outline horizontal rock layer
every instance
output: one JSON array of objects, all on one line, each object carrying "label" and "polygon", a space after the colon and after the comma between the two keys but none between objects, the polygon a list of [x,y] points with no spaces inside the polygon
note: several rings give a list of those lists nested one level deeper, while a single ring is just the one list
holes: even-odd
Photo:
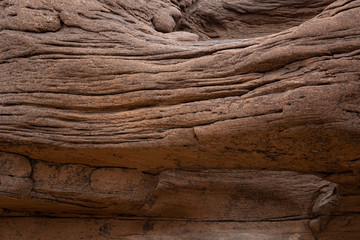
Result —
[{"label": "horizontal rock layer", "polygon": [[[77,164],[57,164],[34,160],[30,161],[23,157],[12,154],[1,153],[0,162],[3,166],[13,160],[7,167],[12,170],[0,174],[0,200],[1,204],[0,215],[0,228],[11,226],[2,232],[7,238],[16,239],[23,237],[30,238],[43,228],[50,229],[38,235],[42,240],[51,235],[57,235],[62,228],[67,229],[60,236],[72,239],[92,236],[100,239],[108,237],[133,237],[137,239],[146,233],[146,239],[161,237],[165,239],[198,238],[216,238],[231,239],[235,236],[245,239],[281,239],[291,239],[297,236],[301,239],[328,239],[344,232],[352,237],[359,233],[356,227],[359,221],[360,209],[357,204],[360,200],[360,195],[349,195],[336,185],[314,176],[282,171],[224,170],[210,170],[199,172],[192,172],[169,170],[157,175],[153,175],[130,169],[95,167]],[[11,175],[20,172],[25,168],[31,170],[31,175],[19,176]],[[350,233],[335,224],[349,224]],[[31,222],[26,229],[19,227],[27,221]],[[81,225],[81,229],[70,227],[74,224]]]}]

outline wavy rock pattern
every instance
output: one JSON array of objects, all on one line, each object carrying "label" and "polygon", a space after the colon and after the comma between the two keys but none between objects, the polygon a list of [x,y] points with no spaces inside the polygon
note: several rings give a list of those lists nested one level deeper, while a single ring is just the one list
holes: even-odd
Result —
[{"label": "wavy rock pattern", "polygon": [[360,235],[359,223],[360,163],[360,0],[272,0],[153,0],[70,0],[0,0],[0,239],[82,239],[343,239],[358,239]]}]

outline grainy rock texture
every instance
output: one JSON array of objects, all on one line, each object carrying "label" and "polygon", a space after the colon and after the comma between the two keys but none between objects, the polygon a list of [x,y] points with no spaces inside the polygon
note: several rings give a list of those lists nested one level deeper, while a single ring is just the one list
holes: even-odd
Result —
[{"label": "grainy rock texture", "polygon": [[275,239],[360,239],[360,0],[220,0],[0,0],[0,239]]}]

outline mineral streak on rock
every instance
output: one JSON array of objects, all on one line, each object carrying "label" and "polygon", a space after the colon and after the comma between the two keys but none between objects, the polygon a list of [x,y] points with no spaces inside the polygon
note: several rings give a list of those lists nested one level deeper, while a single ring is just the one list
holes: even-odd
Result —
[{"label": "mineral streak on rock", "polygon": [[0,0],[0,239],[303,239],[360,239],[360,234],[360,67],[360,0],[151,0],[31,0]]}]

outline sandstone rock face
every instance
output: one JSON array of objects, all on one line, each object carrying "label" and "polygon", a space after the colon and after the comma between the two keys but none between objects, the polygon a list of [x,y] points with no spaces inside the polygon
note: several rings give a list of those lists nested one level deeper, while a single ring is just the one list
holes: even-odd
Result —
[{"label": "sandstone rock face", "polygon": [[151,1],[137,0],[50,0],[0,0],[0,239],[293,239],[360,239],[360,0],[272,0],[155,0]]},{"label": "sandstone rock face", "polygon": [[334,0],[317,0],[313,1],[305,0],[279,0],[275,1],[261,0],[197,0],[183,8],[184,13],[183,17],[176,28],[194,32],[200,35],[204,39],[234,39],[232,38],[240,39],[263,36],[282,31],[301,24],[305,21],[314,17],[323,11],[330,3],[334,2]]}]

